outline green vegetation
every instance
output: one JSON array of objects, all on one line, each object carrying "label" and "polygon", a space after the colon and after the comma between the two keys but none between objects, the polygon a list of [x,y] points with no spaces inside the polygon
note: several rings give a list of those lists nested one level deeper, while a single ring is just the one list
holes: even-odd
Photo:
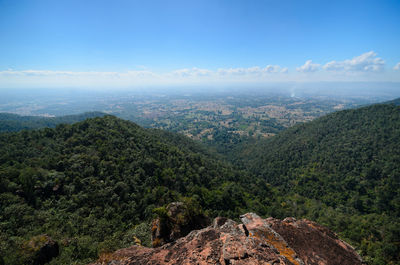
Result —
[{"label": "green vegetation", "polygon": [[105,116],[70,125],[60,124],[54,129],[47,128],[33,131],[24,131],[17,133],[4,133],[0,135],[0,214],[0,252],[6,264],[27,264],[28,260],[19,247],[32,237],[45,233],[60,243],[60,256],[52,261],[52,264],[61,264],[86,263],[97,258],[99,254],[112,251],[135,243],[135,237],[148,244],[144,229],[153,216],[153,210],[174,201],[182,200],[186,197],[190,197],[211,216],[222,215],[235,217],[249,209],[262,213],[264,206],[255,199],[266,191],[262,187],[267,185],[260,180],[257,185],[249,183],[247,174],[233,169],[228,165],[219,162],[205,151],[202,147],[186,137],[154,129],[144,129],[131,122],[121,120],[111,116]]},{"label": "green vegetation", "polygon": [[[201,211],[211,217],[219,215],[234,218],[245,212],[254,211],[263,216],[307,218],[326,225],[355,247],[369,264],[400,264],[400,108],[394,104],[376,105],[333,113],[308,123],[297,125],[267,139],[239,137],[235,138],[229,128],[218,128],[213,136],[216,144],[207,143],[221,152],[217,155],[211,153],[207,147],[184,136],[156,129],[144,129],[133,123],[109,116],[90,119],[71,125],[62,124],[54,128],[0,134],[0,264],[28,264],[28,258],[20,248],[36,235],[47,234],[60,243],[60,256],[52,260],[50,264],[85,264],[118,248],[140,243],[149,247],[150,222],[155,214],[162,216],[168,203],[175,201],[190,201],[194,211]],[[242,130],[248,130],[252,124],[238,123]],[[230,160],[242,169],[238,169],[221,159]]]},{"label": "green vegetation", "polygon": [[99,112],[87,112],[82,114],[76,115],[70,115],[58,117],[51,117],[29,116],[21,116],[16,114],[8,113],[0,113],[0,132],[15,132],[23,130],[27,130],[43,128],[47,127],[52,128],[56,127],[56,125],[63,123],[70,124],[85,120],[85,119],[104,116],[106,114]]},{"label": "green vegetation", "polygon": [[400,108],[389,104],[384,104],[333,113],[312,122],[295,126],[267,140],[246,146],[236,152],[236,161],[239,161],[254,174],[259,176],[288,196],[283,205],[289,215],[309,218],[328,226],[360,250],[362,255],[372,264],[399,264],[400,259]]}]

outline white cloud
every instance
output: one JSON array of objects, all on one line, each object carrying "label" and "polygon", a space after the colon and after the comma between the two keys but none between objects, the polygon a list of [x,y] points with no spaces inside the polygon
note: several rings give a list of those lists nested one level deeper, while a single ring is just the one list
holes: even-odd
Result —
[{"label": "white cloud", "polygon": [[195,68],[184,68],[165,73],[157,73],[146,70],[136,70],[121,72],[105,72],[89,71],[85,72],[41,70],[8,70],[0,71],[0,76],[19,77],[17,76],[36,77],[53,77],[62,76],[68,78],[107,78],[111,77],[116,78],[156,78],[160,79],[171,78],[188,78],[211,77],[238,76],[248,76],[248,77],[272,74],[287,73],[289,68],[282,68],[277,65],[268,65],[263,68],[257,66],[246,68],[221,68],[215,71],[207,69]]},{"label": "white cloud", "polygon": [[[301,66],[296,68],[297,72],[278,65],[255,66],[246,68],[241,67],[233,68],[221,68],[214,70],[198,68],[185,68],[167,72],[157,72],[145,69],[126,71],[68,71],[46,70],[15,70],[11,69],[0,71],[0,88],[27,87],[60,87],[115,88],[128,88],[152,86],[197,85],[265,84],[273,82],[336,82],[340,81],[351,82],[387,81],[394,82],[400,82],[399,72],[391,71],[384,71],[384,61],[373,52],[368,52],[349,60],[328,62],[323,66],[308,60]],[[400,62],[392,69],[400,71]],[[305,73],[316,72],[311,75]]]},{"label": "white cloud", "polygon": [[8,70],[4,71],[0,71],[0,88],[19,87],[128,87],[149,84],[159,79],[159,75],[149,71],[140,70],[136,71],[116,72],[82,71],[64,71],[42,70],[23,70],[19,71],[15,70]]},{"label": "white cloud", "polygon": [[239,68],[219,69],[217,70],[217,74],[221,76],[231,75],[233,76],[262,75],[274,73],[285,73],[288,71],[287,68],[281,68],[280,66],[276,65],[267,65],[266,67],[262,68],[258,66],[251,67],[247,68]]},{"label": "white cloud", "polygon": [[107,72],[89,71],[85,72],[73,71],[63,71],[41,70],[24,70],[20,71],[12,70],[7,70],[5,71],[0,71],[0,76],[19,76],[42,77],[55,77],[60,76],[72,78],[89,77],[101,78],[102,77],[113,77],[117,78],[126,77],[154,77],[155,73],[148,71],[140,70],[136,71],[116,72]]},{"label": "white cloud", "polygon": [[77,71],[30,70],[8,70],[0,71],[0,88],[21,87],[27,86],[30,87],[101,87],[99,88],[121,87],[162,86],[169,85],[212,84],[251,83],[270,81],[279,81],[282,75],[287,75],[288,69],[275,65],[268,65],[264,67],[257,66],[246,68],[223,68],[215,70],[196,68],[185,68],[163,73],[155,72],[148,70],[135,70],[120,72]]},{"label": "white cloud", "polygon": [[253,67],[251,68],[236,68],[222,69],[222,68],[217,70],[217,74],[221,76],[230,75],[243,75],[250,74],[255,72],[260,68],[258,67]]},{"label": "white cloud", "polygon": [[166,74],[181,77],[192,77],[209,76],[213,72],[207,69],[202,69],[194,67],[195,68],[187,69],[189,68],[179,69],[174,71],[173,70],[171,74]]},{"label": "white cloud", "polygon": [[314,72],[320,69],[320,64],[318,64],[312,63],[312,60],[307,60],[304,65],[301,66],[296,68],[297,71],[300,72],[305,72],[303,73],[310,72]]},{"label": "white cloud", "polygon": [[263,71],[261,72],[268,73],[276,73],[280,72],[280,66],[274,65],[267,65],[264,69],[260,69]]},{"label": "white cloud", "polygon": [[383,70],[385,63],[383,59],[378,57],[376,53],[372,51],[360,55],[353,58],[342,61],[332,61],[327,63],[322,67],[326,70],[331,71],[341,71],[362,72],[378,72]]}]

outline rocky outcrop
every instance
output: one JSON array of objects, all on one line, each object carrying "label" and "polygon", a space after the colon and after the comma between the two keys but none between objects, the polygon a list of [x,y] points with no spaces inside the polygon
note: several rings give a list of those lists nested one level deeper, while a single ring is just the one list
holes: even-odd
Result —
[{"label": "rocky outcrop", "polygon": [[331,231],[313,222],[306,220],[298,221],[292,218],[288,218],[283,221],[271,218],[263,219],[252,212],[241,216],[242,223],[237,223],[229,219],[219,217],[215,219],[211,226],[190,232],[187,236],[178,239],[174,242],[169,243],[157,248],[147,248],[139,246],[134,246],[116,251],[106,259],[94,264],[126,265],[143,264],[220,264],[226,265],[257,264],[278,264],[303,265],[310,264],[321,265],[350,264],[354,265],[363,264],[362,260],[352,247],[342,241]]},{"label": "rocky outcrop", "polygon": [[169,204],[166,208],[160,211],[166,211],[163,213],[159,214],[160,216],[152,221],[152,243],[153,247],[158,247],[170,242],[172,242],[182,237],[187,235],[189,232],[207,227],[210,223],[210,219],[199,211],[191,209],[190,205],[180,202],[174,202]]},{"label": "rocky outcrop", "polygon": [[32,238],[23,245],[23,253],[26,257],[29,262],[34,265],[39,265],[47,263],[53,258],[59,256],[59,246],[57,242],[52,239],[47,235],[43,234],[44,235],[39,235]]},{"label": "rocky outcrop", "polygon": [[349,244],[339,239],[337,235],[325,227],[321,226],[314,222],[307,220],[297,220],[293,218],[287,218],[283,220],[268,218],[266,221],[272,229],[281,235],[284,239],[296,252],[303,261],[307,264],[340,264],[344,265],[363,264],[361,258]]}]

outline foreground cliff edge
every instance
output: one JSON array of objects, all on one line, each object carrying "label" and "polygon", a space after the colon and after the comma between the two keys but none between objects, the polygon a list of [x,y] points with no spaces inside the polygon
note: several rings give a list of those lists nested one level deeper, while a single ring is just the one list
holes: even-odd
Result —
[{"label": "foreground cliff edge", "polygon": [[238,223],[229,219],[221,217],[216,217],[211,225],[200,230],[194,230],[184,237],[180,238],[174,242],[169,243],[157,248],[148,248],[140,246],[134,246],[119,250],[98,260],[94,265],[106,264],[121,265],[146,264],[243,264],[286,264],[303,265],[310,264],[322,265],[327,264],[332,265],[336,264],[347,265],[365,264],[360,257],[352,247],[338,238],[336,234],[312,221],[289,218],[282,220],[271,218],[264,219],[253,213],[248,213],[240,216],[242,223]]}]

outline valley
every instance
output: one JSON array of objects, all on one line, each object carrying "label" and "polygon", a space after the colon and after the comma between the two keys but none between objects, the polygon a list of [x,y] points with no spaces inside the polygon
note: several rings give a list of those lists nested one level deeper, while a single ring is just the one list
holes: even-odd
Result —
[{"label": "valley", "polygon": [[113,95],[98,93],[93,95],[82,92],[78,100],[75,94],[54,94],[50,98],[42,99],[36,97],[34,101],[30,97],[13,99],[18,101],[13,104],[11,99],[6,103],[0,104],[0,112],[5,112],[28,116],[52,117],[98,111],[130,120],[144,127],[163,129],[183,134],[193,139],[212,144],[238,142],[241,137],[260,138],[266,138],[296,124],[309,121],[331,112],[355,107],[376,102],[376,98],[329,96],[306,96],[296,97],[286,93],[247,92],[243,90],[232,92],[189,93],[185,95],[174,93],[136,93],[120,92]]},{"label": "valley", "polygon": [[[358,108],[348,103],[353,108],[324,115],[345,103],[333,102],[327,105],[286,98],[260,102],[256,100],[242,104],[227,101],[213,103],[182,101],[155,101],[142,104],[139,113],[149,113],[143,120],[150,126],[164,128],[144,128],[132,122],[112,116],[95,113],[52,120],[51,128],[46,127],[46,118],[35,119],[9,115],[7,119],[15,119],[14,127],[28,130],[0,133],[0,203],[1,253],[6,264],[27,264],[33,257],[23,246],[37,235],[46,234],[60,243],[60,255],[52,260],[50,264],[88,263],[117,249],[135,244],[136,238],[146,246],[150,244],[150,221],[162,212],[163,207],[174,201],[182,201],[195,211],[210,217],[224,216],[235,219],[245,212],[253,211],[264,217],[284,218],[290,216],[315,221],[337,232],[341,238],[354,246],[368,264],[395,264],[399,261],[398,246],[400,203],[399,171],[400,113],[397,101]],[[242,134],[236,143],[231,137],[194,140],[182,134],[202,119],[218,126],[212,127],[217,133],[221,127],[233,130],[247,122],[248,126],[266,118],[275,120],[280,127],[268,137],[250,137]],[[18,127],[22,123],[25,127],[28,120],[30,124],[38,122],[41,129]],[[89,119],[69,125],[62,122],[84,118],[89,114]],[[183,121],[189,123],[182,132],[174,126]],[[159,121],[174,120],[178,121],[171,127]],[[160,106],[159,115],[150,115]],[[240,113],[241,118],[233,119],[235,112]],[[220,117],[218,123],[212,119],[214,115]],[[293,117],[285,121],[284,117]]]}]

